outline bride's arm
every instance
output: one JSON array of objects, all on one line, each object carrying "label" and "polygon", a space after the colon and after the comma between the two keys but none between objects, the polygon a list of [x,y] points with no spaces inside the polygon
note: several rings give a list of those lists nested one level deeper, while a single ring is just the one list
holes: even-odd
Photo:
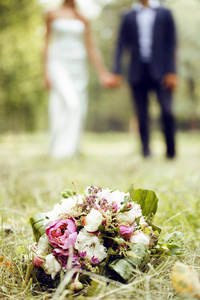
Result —
[{"label": "bride's arm", "polygon": [[99,51],[96,47],[93,41],[93,40],[89,23],[88,21],[85,21],[86,31],[85,38],[86,42],[86,46],[89,58],[91,61],[99,76],[100,81],[103,86],[110,87],[114,87],[120,85],[121,81],[121,77],[117,75],[115,75],[109,72],[104,64],[101,56]]},{"label": "bride's arm", "polygon": [[51,31],[50,26],[51,18],[51,14],[49,13],[47,13],[46,18],[46,29],[44,45],[43,52],[43,58],[42,56],[43,61],[44,79],[45,88],[50,89],[51,86],[49,78],[48,79],[47,68],[48,52],[49,42]]}]

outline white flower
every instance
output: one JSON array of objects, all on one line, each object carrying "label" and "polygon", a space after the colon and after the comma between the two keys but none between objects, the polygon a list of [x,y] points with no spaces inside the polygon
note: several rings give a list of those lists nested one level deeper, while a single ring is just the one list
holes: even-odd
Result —
[{"label": "white flower", "polygon": [[147,226],[148,225],[146,221],[145,220],[144,216],[143,215],[140,219],[139,224],[141,227],[142,225]]},{"label": "white flower", "polygon": [[134,202],[132,209],[133,211],[134,209],[135,213],[136,219],[142,216],[142,212],[141,207],[139,204],[135,203]]},{"label": "white flower", "polygon": [[143,244],[144,246],[148,246],[149,248],[150,244],[150,241],[148,237],[141,231],[136,231],[133,235],[130,240],[131,243],[136,244]]},{"label": "white flower", "polygon": [[133,208],[132,206],[131,210],[120,213],[117,215],[117,219],[119,223],[123,223],[126,222],[130,224],[131,224],[138,218],[142,216],[142,212],[139,204],[135,203],[133,203]]},{"label": "white flower", "polygon": [[93,256],[99,260],[100,263],[104,258],[108,257],[107,256],[107,250],[102,244],[102,240],[93,234],[88,232],[83,228],[79,233],[75,244],[75,249],[77,249],[79,253],[84,252],[86,252],[85,258],[91,260]]},{"label": "white flower", "polygon": [[60,264],[55,258],[53,255],[54,254],[50,254],[46,256],[45,260],[44,269],[46,273],[47,274],[51,275],[52,279],[54,279],[56,275],[62,268]]},{"label": "white flower", "polygon": [[47,235],[45,234],[41,236],[38,242],[37,255],[40,256],[40,255],[44,256],[50,253],[52,250],[50,246],[49,239]]},{"label": "white flower", "polygon": [[47,255],[52,252],[52,249],[49,242],[48,236],[45,234],[43,234],[40,238],[37,245],[35,242],[29,249],[30,253],[30,259],[32,260],[37,256],[41,257],[45,257]]},{"label": "white flower", "polygon": [[120,192],[119,190],[114,191],[112,192],[111,190],[107,189],[103,189],[101,193],[100,191],[97,195],[99,200],[103,199],[103,198],[107,200],[110,203],[116,202],[119,208],[121,207],[121,203],[124,201],[124,197],[127,196],[129,196],[129,193]]},{"label": "white flower", "polygon": [[89,232],[93,232],[97,231],[99,226],[102,224],[103,218],[102,214],[97,210],[93,208],[92,209],[89,214],[85,217],[84,221],[84,225],[85,229]]},{"label": "white flower", "polygon": [[[57,220],[62,218],[63,216],[67,214],[71,214],[73,217],[73,212],[72,208],[77,204],[77,196],[76,196],[65,199],[63,199],[62,198],[61,203],[55,205],[52,211],[48,212],[47,215],[48,219],[48,223],[50,223]],[[79,195],[78,198],[78,203],[81,204],[83,196],[81,195]]]}]

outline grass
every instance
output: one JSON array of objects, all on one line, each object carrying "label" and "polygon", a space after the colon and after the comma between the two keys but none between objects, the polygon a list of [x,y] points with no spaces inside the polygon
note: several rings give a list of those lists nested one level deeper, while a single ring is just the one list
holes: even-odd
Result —
[{"label": "grass", "polygon": [[[1,203],[0,212],[1,216],[0,247],[0,299],[51,299],[47,292],[39,292],[33,295],[31,284],[23,286],[25,278],[22,261],[22,255],[28,253],[28,245],[32,243],[32,233],[29,223],[29,218],[36,213],[51,210],[54,204],[60,200],[60,192],[67,187],[72,189],[72,181],[77,182],[79,191],[92,184],[124,191],[133,183],[135,188],[153,189],[159,198],[159,207],[154,223],[162,228],[162,236],[172,231],[177,230],[185,233],[186,247],[184,255],[180,258],[169,257],[156,267],[151,266],[146,273],[139,272],[135,278],[130,284],[117,286],[113,283],[106,284],[106,278],[95,278],[96,286],[96,295],[91,290],[83,299],[194,299],[190,296],[179,295],[174,289],[171,282],[171,268],[175,261],[181,261],[194,267],[200,273],[199,237],[200,229],[199,225],[200,213],[200,141],[198,132],[177,134],[177,144],[178,154],[175,160],[166,160],[164,154],[164,143],[160,133],[153,133],[152,140],[153,157],[145,161],[140,155],[138,141],[138,136],[119,133],[96,134],[90,133],[85,134],[82,146],[82,153],[72,159],[54,160],[46,155],[46,144],[47,138],[45,134],[23,134],[15,135],[9,134],[0,136],[0,195]],[[68,299],[64,295],[58,299]]]}]

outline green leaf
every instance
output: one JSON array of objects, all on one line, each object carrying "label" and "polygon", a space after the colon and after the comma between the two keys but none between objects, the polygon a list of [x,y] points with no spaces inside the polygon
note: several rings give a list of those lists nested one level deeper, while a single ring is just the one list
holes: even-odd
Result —
[{"label": "green leaf", "polygon": [[117,253],[111,248],[113,247],[109,247],[107,253],[109,255],[117,255]]},{"label": "green leaf", "polygon": [[131,279],[133,275],[135,272],[135,268],[137,267],[141,269],[141,268],[149,262],[150,256],[149,252],[145,246],[141,244],[138,244],[134,246],[130,252],[132,252],[133,257],[129,256],[124,258],[118,259],[115,260],[108,264],[108,267],[116,273],[122,281],[126,282]]},{"label": "green leaf", "polygon": [[46,220],[48,219],[45,213],[40,213],[30,218],[30,222],[33,230],[34,238],[35,236],[35,241],[38,242],[41,236],[45,233],[46,229]]},{"label": "green leaf", "polygon": [[134,196],[132,201],[138,203],[141,207],[143,216],[149,217],[155,215],[157,208],[158,199],[154,191],[142,189],[136,189],[134,192]]},{"label": "green leaf", "polygon": [[61,193],[61,194],[63,198],[67,198],[65,199],[72,197],[72,192],[70,190],[66,189]]},{"label": "green leaf", "polygon": [[105,282],[101,282],[101,285],[98,281],[92,280],[90,284],[90,286],[87,290],[87,297],[94,297],[98,295],[100,292],[101,294],[102,289],[102,285],[105,286],[106,284]]},{"label": "green leaf", "polygon": [[105,230],[105,226],[103,225],[99,225],[98,230],[102,232],[106,231]]},{"label": "green leaf", "polygon": [[178,231],[176,231],[170,234],[165,238],[164,243],[168,243],[172,244],[174,243],[178,244],[177,243],[182,246],[184,245],[184,238],[185,234]]},{"label": "green leaf", "polygon": [[1,285],[1,289],[4,293],[8,294],[8,289],[3,285],[2,287]]},{"label": "green leaf", "polygon": [[153,231],[158,231],[159,235],[161,233],[162,229],[159,227],[155,225],[149,220],[147,220],[148,225],[152,227]]},{"label": "green leaf", "polygon": [[132,207],[128,207],[127,203],[128,205],[130,201],[130,198],[126,198],[128,199],[124,202],[125,204],[120,210],[120,212],[124,212],[129,211],[133,208]]},{"label": "green leaf", "polygon": [[[123,243],[127,244],[127,240],[126,242],[123,238],[117,237],[109,237],[118,244],[125,244]],[[129,244],[129,243],[128,242],[128,244]]]},{"label": "green leaf", "polygon": [[108,237],[118,244],[126,244],[130,249],[131,247],[132,246],[130,242],[127,241],[122,238],[118,237]]},{"label": "green leaf", "polygon": [[173,255],[177,255],[182,254],[185,248],[185,243],[184,238],[185,234],[178,231],[176,231],[168,235],[165,239],[163,243],[164,244],[170,249],[170,254]]},{"label": "green leaf", "polygon": [[172,245],[166,244],[166,245],[170,251],[170,253],[172,256],[177,255],[178,255],[182,254],[184,249],[183,249],[180,247],[176,245]]},{"label": "green leaf", "polygon": [[38,214],[37,214],[34,216],[30,218],[30,221],[31,225],[33,224],[37,224],[36,223],[44,220],[48,218],[47,217],[45,213],[40,213]]}]

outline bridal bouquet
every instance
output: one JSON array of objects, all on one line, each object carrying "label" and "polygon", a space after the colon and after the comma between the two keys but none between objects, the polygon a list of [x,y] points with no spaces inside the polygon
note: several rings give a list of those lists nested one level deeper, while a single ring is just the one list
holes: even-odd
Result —
[{"label": "bridal bouquet", "polygon": [[31,246],[33,265],[43,269],[45,273],[50,275],[53,281],[56,276],[73,268],[107,276],[123,282],[127,282],[132,278],[135,268],[142,268],[149,262],[151,255],[158,255],[159,253],[178,254],[183,250],[183,236],[180,232],[171,233],[163,242],[159,242],[159,236],[161,229],[153,225],[152,221],[157,209],[158,198],[153,191],[140,189],[134,190],[133,186],[130,187],[127,193],[116,190],[103,189],[100,187],[89,186],[80,194],[75,191],[66,190],[62,193],[63,199],[49,212],[36,215],[30,219],[36,243]]}]

